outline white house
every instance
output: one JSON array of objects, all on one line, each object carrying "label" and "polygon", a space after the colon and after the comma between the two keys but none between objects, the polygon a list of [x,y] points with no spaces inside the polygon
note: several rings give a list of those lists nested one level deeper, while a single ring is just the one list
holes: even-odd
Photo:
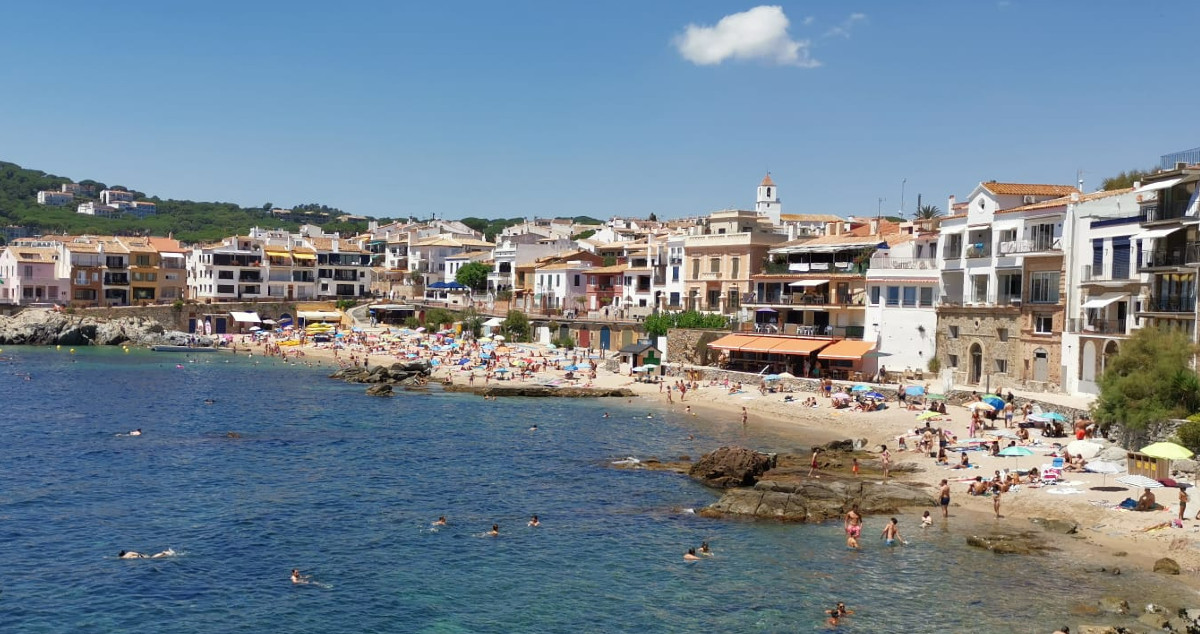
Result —
[{"label": "white house", "polygon": [[134,194],[128,191],[107,189],[100,192],[100,200],[102,204],[108,205],[112,205],[117,202],[123,202],[132,203],[134,200]]},{"label": "white house", "polygon": [[74,198],[74,193],[64,192],[46,191],[44,190],[37,193],[37,202],[39,205],[54,206],[63,206],[72,202]]},{"label": "white house", "polygon": [[876,341],[877,366],[885,367],[892,372],[908,370],[925,371],[936,352],[937,308],[940,279],[937,264],[937,233],[913,233],[912,239],[904,242],[889,239],[889,248],[877,250],[872,256],[865,276],[868,292],[865,314],[864,341]]},{"label": "white house", "polygon": [[536,268],[534,274],[534,301],[541,311],[579,309],[580,303],[576,298],[586,298],[587,284],[587,272],[592,266],[589,262],[577,261],[570,261],[546,265]]},{"label": "white house", "polygon": [[77,213],[81,214],[90,215],[101,217],[110,217],[116,214],[120,213],[120,209],[114,206],[88,201],[77,206]]}]

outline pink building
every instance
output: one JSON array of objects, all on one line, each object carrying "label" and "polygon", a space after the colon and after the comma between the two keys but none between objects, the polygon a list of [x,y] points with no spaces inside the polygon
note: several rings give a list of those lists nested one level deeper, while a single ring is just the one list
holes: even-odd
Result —
[{"label": "pink building", "polygon": [[0,254],[0,303],[11,304],[50,303],[63,303],[69,300],[70,279],[56,277],[56,266],[59,255],[57,248],[13,246],[6,249]]}]

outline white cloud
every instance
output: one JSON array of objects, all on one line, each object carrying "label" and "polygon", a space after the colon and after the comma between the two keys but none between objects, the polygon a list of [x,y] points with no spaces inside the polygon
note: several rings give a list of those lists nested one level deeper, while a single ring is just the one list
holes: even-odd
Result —
[{"label": "white cloud", "polygon": [[850,38],[851,30],[856,24],[866,20],[866,15],[862,13],[853,13],[845,20],[841,24],[830,29],[823,35],[826,37],[842,37],[848,39]]},{"label": "white cloud", "polygon": [[788,33],[789,21],[780,6],[764,6],[725,16],[714,26],[688,25],[683,33],[675,37],[673,42],[680,54],[687,60],[697,65],[715,65],[730,59],[748,60],[759,59],[779,64],[810,68],[821,64],[810,56],[810,43],[806,40],[792,40]]}]

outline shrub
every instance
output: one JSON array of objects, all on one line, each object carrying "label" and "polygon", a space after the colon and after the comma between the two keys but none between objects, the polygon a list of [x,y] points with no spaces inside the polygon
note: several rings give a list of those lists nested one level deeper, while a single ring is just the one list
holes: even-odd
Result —
[{"label": "shrub", "polygon": [[940,359],[936,356],[929,358],[927,367],[929,371],[935,374],[940,373],[941,368],[941,364]]},{"label": "shrub", "polygon": [[1182,425],[1176,430],[1175,435],[1180,444],[1195,452],[1200,451],[1200,414],[1194,415],[1188,417],[1188,421]]},{"label": "shrub", "polygon": [[551,342],[559,348],[568,349],[572,349],[577,345],[573,338],[569,336],[556,338]]}]

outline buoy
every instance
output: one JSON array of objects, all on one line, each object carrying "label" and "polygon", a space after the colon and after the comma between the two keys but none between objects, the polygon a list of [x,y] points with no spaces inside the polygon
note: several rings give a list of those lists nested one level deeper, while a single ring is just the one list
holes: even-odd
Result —
[{"label": "buoy", "polygon": [[75,354],[75,350],[76,349],[72,348],[69,350],[70,354]]},{"label": "buoy", "polygon": [[56,350],[61,350],[61,345],[56,345]]}]

